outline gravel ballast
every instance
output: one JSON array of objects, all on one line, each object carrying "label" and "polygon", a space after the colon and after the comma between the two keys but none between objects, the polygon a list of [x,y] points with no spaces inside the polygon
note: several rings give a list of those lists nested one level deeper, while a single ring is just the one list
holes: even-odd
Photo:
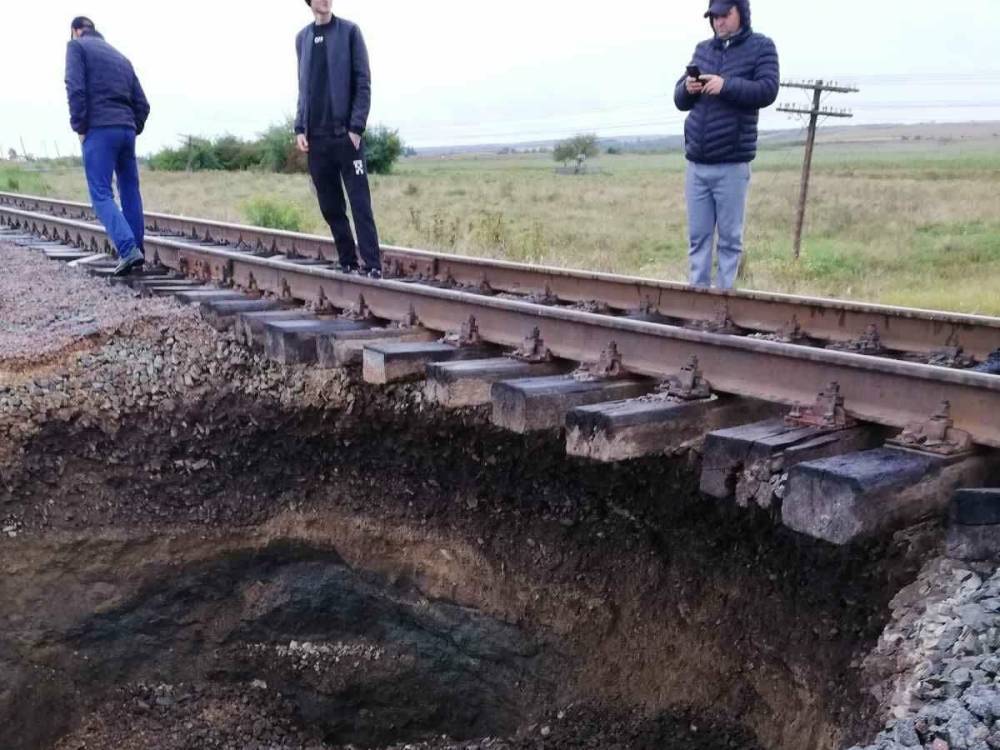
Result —
[{"label": "gravel ballast", "polygon": [[67,350],[93,339],[110,335],[123,325],[143,320],[166,320],[190,315],[168,299],[140,299],[130,288],[98,282],[81,271],[61,263],[49,261],[36,251],[0,241],[0,366],[7,370],[21,369],[51,360]]}]

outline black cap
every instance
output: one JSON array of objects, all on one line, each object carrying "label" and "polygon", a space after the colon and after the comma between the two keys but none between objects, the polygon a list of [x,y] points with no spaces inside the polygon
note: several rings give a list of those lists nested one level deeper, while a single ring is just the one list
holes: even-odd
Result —
[{"label": "black cap", "polygon": [[712,0],[712,1],[708,10],[704,15],[705,19],[716,16],[723,16],[728,14],[731,8],[737,5],[736,0]]},{"label": "black cap", "polygon": [[72,19],[71,26],[72,30],[91,29],[96,29],[94,22],[90,18],[83,16],[79,16]]}]

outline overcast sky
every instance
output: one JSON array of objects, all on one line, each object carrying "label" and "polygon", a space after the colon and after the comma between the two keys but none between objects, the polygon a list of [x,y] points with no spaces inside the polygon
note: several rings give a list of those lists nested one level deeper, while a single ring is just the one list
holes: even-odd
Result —
[{"label": "overcast sky", "polygon": [[[415,146],[559,138],[585,129],[608,135],[678,133],[683,119],[672,106],[671,91],[696,43],[711,33],[702,15],[707,0],[508,0],[499,4],[477,0],[334,0],[334,12],[361,24],[371,55],[374,84],[372,121],[398,128],[406,141]],[[109,41],[132,59],[152,105],[152,115],[139,149],[145,153],[178,141],[181,134],[251,136],[295,109],[294,34],[312,18],[303,0],[260,0],[245,3],[181,0],[157,3],[117,0],[53,0],[24,2],[2,1],[3,40],[0,50],[3,89],[0,100],[0,147],[21,146],[40,156],[78,149],[69,127],[63,79],[69,20],[78,13],[91,16]],[[1000,0],[950,6],[937,0],[911,0],[893,14],[873,0],[806,2],[799,0],[756,0],[753,5],[754,29],[772,37],[778,45],[784,78],[831,78],[860,85],[862,93],[830,98],[829,105],[854,108],[857,123],[1000,120],[1000,63],[996,51],[996,32],[1000,27]],[[793,127],[797,123],[773,111],[764,117],[765,127]],[[802,101],[802,94],[785,90],[778,101]]]}]

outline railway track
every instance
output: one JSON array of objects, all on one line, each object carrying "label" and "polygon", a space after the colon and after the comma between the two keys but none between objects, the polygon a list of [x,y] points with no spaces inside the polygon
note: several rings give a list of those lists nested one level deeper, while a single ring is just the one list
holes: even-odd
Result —
[{"label": "railway track", "polygon": [[[851,351],[928,363],[954,363],[967,366],[988,357],[1000,347],[1000,318],[958,314],[770,293],[697,289],[678,283],[445,254],[387,245],[383,249],[387,277],[493,296],[620,315],[641,312],[664,323],[707,331],[759,336],[816,347],[836,346]],[[297,261],[336,261],[336,250],[331,238],[155,213],[145,214],[149,232],[160,237],[211,244],[264,257],[280,256]],[[97,221],[88,204],[0,192],[0,206],[92,223]],[[96,244],[107,246],[102,238]]]},{"label": "railway track", "polygon": [[[755,293],[719,293],[660,282],[448,256],[400,248],[386,248],[386,262],[402,276],[378,281],[342,274],[327,263],[333,243],[322,238],[176,217],[148,214],[147,255],[166,268],[199,280],[335,310],[364,309],[383,321],[416,323],[437,332],[459,331],[473,317],[480,341],[508,349],[521,346],[534,330],[554,357],[585,363],[597,363],[614,341],[623,371],[662,380],[676,375],[694,355],[718,392],[790,405],[807,404],[832,380],[839,384],[852,418],[898,429],[927,419],[944,400],[950,403],[954,426],[969,433],[975,443],[1000,449],[1000,376],[891,358],[821,347],[823,343],[841,344],[877,325],[883,355],[905,342],[909,357],[944,347],[982,359],[1000,346],[1000,319]],[[103,228],[89,221],[89,209],[81,204],[0,193],[0,225],[98,252],[109,247]],[[807,344],[780,340],[794,319]]]}]

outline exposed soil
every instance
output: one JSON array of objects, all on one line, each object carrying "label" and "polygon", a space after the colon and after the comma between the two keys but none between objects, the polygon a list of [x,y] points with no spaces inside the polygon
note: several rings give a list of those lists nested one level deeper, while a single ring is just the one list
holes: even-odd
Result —
[{"label": "exposed soil", "polygon": [[490,427],[482,411],[444,412],[424,404],[419,387],[368,388],[349,373],[323,373],[267,365],[184,313],[166,320],[136,321],[109,334],[110,342],[32,376],[21,369],[0,392],[0,723],[10,750],[101,748],[625,748],[833,750],[870,738],[881,726],[857,670],[887,623],[890,599],[913,578],[940,538],[933,524],[867,546],[837,549],[804,541],[759,516],[704,500],[696,493],[698,457],[646,460],[606,468],[566,458],[558,435],[512,436]]}]

